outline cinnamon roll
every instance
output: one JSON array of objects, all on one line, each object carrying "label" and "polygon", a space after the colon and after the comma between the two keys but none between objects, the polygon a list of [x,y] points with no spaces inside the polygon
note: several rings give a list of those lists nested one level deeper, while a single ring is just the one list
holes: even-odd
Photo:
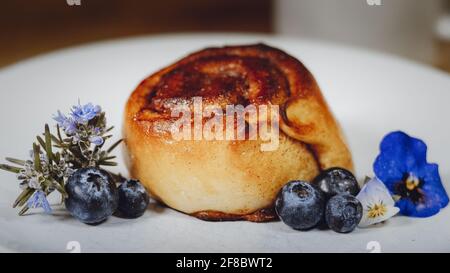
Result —
[{"label": "cinnamon roll", "polygon": [[[124,136],[130,172],[133,177],[139,179],[147,188],[151,195],[172,208],[205,220],[246,220],[258,222],[273,220],[276,216],[272,206],[281,187],[290,180],[298,179],[310,181],[323,169],[334,167],[352,169],[352,158],[338,125],[327,105],[314,78],[300,61],[280,50],[263,44],[251,45],[208,48],[192,54],[150,76],[141,82],[128,100],[125,111]],[[179,124],[181,115],[174,115],[174,109],[195,110],[195,101],[201,97],[201,110],[211,107],[224,111],[223,119],[217,119],[226,126],[227,107],[231,105],[254,106],[259,114],[259,106],[275,107],[279,112],[275,123],[269,123],[269,129],[279,128],[275,149],[263,151],[260,146],[268,141],[258,137],[250,139],[249,124],[261,127],[261,122],[270,116],[256,116],[256,123],[249,121],[249,115],[245,115],[245,139],[228,139],[204,135],[201,139],[188,132],[182,140],[174,138],[174,125]],[[197,119],[194,113],[183,121],[191,129],[209,122],[205,115]],[[229,129],[225,126],[217,126],[213,132],[222,133]],[[233,121],[234,134],[239,134],[238,123]],[[221,117],[217,111],[209,117]],[[272,137],[276,131],[268,130]]]}]

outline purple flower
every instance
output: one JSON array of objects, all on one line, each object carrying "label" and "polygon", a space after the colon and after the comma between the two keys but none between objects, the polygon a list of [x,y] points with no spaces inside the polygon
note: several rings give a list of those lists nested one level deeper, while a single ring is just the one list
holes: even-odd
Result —
[{"label": "purple flower", "polygon": [[103,144],[104,143],[104,139],[100,136],[91,136],[89,139],[89,141],[97,146],[99,146]]},{"label": "purple flower", "polygon": [[53,115],[53,118],[61,127],[67,119],[67,117],[63,114],[62,114],[60,110],[58,110],[56,115]]},{"label": "purple flower", "polygon": [[65,132],[68,135],[73,135],[75,134],[77,129],[75,121],[71,118],[67,117],[58,110],[57,115],[54,115],[53,118],[58,124]]},{"label": "purple flower", "polygon": [[99,135],[102,133],[102,129],[98,127],[95,127],[93,130],[94,134]]},{"label": "purple flower", "polygon": [[428,163],[426,159],[427,147],[425,143],[419,139],[413,138],[402,132],[393,132],[384,137],[380,146],[380,152],[374,164],[374,171],[376,175],[386,186],[392,194],[401,197],[395,204],[399,208],[401,214],[408,216],[419,217],[428,217],[436,214],[449,203],[449,199],[441,180],[439,173],[437,164]]},{"label": "purple flower", "polygon": [[86,124],[101,113],[101,107],[97,105],[93,105],[92,103],[90,103],[83,105],[78,104],[80,105],[73,106],[71,111],[71,115],[74,121],[79,124]]},{"label": "purple flower", "polygon": [[39,190],[35,192],[27,202],[27,206],[30,208],[36,208],[41,207],[44,209],[45,213],[49,214],[53,211],[52,210],[44,192],[40,190]]}]

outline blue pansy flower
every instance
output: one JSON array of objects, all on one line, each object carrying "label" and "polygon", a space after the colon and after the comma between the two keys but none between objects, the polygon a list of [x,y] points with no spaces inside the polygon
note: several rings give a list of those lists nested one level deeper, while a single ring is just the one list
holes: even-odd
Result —
[{"label": "blue pansy flower", "polygon": [[101,107],[97,105],[91,104],[93,103],[87,103],[89,104],[81,105],[77,105],[72,107],[71,114],[72,117],[75,121],[76,122],[80,124],[86,124],[91,120],[101,113]]},{"label": "blue pansy flower", "polygon": [[393,132],[384,137],[380,146],[380,152],[373,165],[375,174],[386,186],[393,195],[399,197],[395,205],[400,209],[400,213],[407,216],[420,217],[428,217],[436,214],[449,203],[449,199],[441,181],[437,164],[428,163],[426,159],[427,147],[423,141],[409,136],[403,132]]},{"label": "blue pansy flower", "polygon": [[51,207],[47,199],[45,193],[41,190],[37,190],[27,202],[27,206],[30,208],[36,208],[40,207],[44,209],[45,213],[50,214],[52,211]]}]

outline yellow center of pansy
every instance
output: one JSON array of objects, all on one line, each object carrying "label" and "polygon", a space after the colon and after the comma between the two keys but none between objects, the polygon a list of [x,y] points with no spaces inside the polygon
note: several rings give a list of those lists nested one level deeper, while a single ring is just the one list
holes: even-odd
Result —
[{"label": "yellow center of pansy", "polygon": [[417,177],[413,175],[409,175],[405,181],[406,187],[409,191],[412,191],[419,186],[420,181]]},{"label": "yellow center of pansy", "polygon": [[368,210],[368,218],[376,218],[382,216],[387,212],[387,208],[383,203],[379,203],[369,207]]}]

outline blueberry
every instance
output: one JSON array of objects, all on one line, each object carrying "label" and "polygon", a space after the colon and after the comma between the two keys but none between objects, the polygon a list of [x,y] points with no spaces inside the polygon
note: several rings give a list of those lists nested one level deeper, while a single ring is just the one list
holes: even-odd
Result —
[{"label": "blueberry", "polygon": [[118,211],[121,216],[128,218],[136,218],[142,216],[146,210],[149,204],[149,197],[147,192],[143,186],[139,181],[135,180],[127,180],[120,185],[119,190],[119,202]]},{"label": "blueberry", "polygon": [[66,184],[65,189],[68,195],[65,201],[65,205],[68,210],[74,217],[87,224],[96,224],[102,222],[115,212],[118,206],[118,190],[112,178],[106,171],[91,167],[92,168],[83,168],[78,170],[70,176]]},{"label": "blueberry", "polygon": [[348,233],[354,230],[359,223],[362,217],[362,213],[363,209],[361,203],[354,196],[347,194],[339,194],[329,199],[325,211],[325,219],[328,227],[337,232],[342,233]]},{"label": "blueberry", "polygon": [[325,197],[321,191],[307,182],[301,181],[291,181],[282,188],[277,198],[275,205],[276,212],[282,221],[289,226],[298,230],[307,230],[313,228],[320,222],[323,217],[325,202]]},{"label": "blueberry", "polygon": [[349,194],[355,196],[359,193],[360,189],[359,185],[356,179],[353,174],[349,171],[341,168],[331,168],[321,172],[313,181],[312,183],[325,193],[326,197],[329,198],[338,194]]}]

